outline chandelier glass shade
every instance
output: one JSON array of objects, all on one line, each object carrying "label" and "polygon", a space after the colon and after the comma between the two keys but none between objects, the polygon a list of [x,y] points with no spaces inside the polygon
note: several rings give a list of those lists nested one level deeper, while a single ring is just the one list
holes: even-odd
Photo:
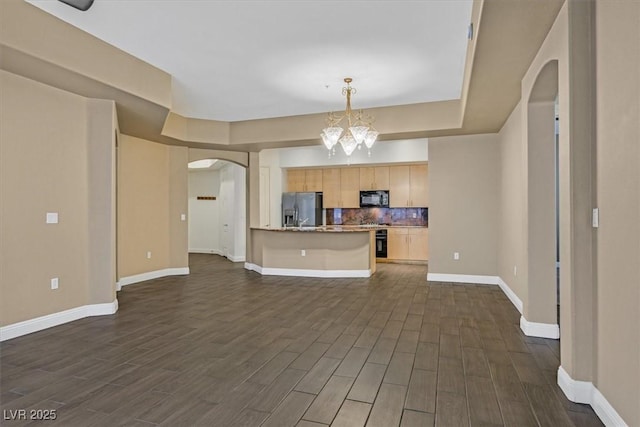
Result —
[{"label": "chandelier glass shade", "polygon": [[[342,89],[342,94],[346,96],[346,107],[343,114],[338,114],[330,112],[327,119],[327,127],[322,130],[321,137],[324,145],[329,151],[329,158],[335,153],[335,147],[339,142],[348,159],[357,147],[359,150],[364,144],[370,152],[379,134],[372,126],[373,118],[364,114],[362,110],[354,112],[351,107],[351,96],[356,93],[356,89],[350,86],[352,79],[347,77],[343,81],[348,85]],[[345,121],[346,130],[340,124]]]}]

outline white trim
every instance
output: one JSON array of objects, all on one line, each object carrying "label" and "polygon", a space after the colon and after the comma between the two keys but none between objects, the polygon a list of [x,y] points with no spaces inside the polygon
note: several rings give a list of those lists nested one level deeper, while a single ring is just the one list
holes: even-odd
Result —
[{"label": "white trim", "polygon": [[496,276],[476,275],[454,274],[428,273],[427,278],[428,281],[450,282],[457,283],[465,283],[482,284],[497,285],[500,278]]},{"label": "white trim", "polygon": [[262,274],[262,267],[252,263],[245,262],[244,264],[244,268],[251,271],[255,271],[259,273],[260,274]]},{"label": "white trim", "polygon": [[109,303],[94,304],[86,305],[39,317],[8,325],[0,328],[0,342],[21,336],[46,329],[83,318],[93,316],[107,315],[114,314],[118,309],[118,302],[116,298],[113,302]]},{"label": "white trim", "polygon": [[558,384],[568,399],[577,403],[590,404],[605,426],[610,427],[628,427],[628,425],[592,382],[574,380],[569,375],[561,365],[558,370]]},{"label": "white trim", "polygon": [[212,254],[218,255],[222,256],[223,254],[221,250],[217,249],[207,249],[195,248],[193,249],[189,249],[188,252],[189,253]]},{"label": "white trim", "polygon": [[523,313],[523,302],[508,285],[502,278],[498,277],[498,285],[508,298],[521,314]]},{"label": "white trim", "polygon": [[238,256],[228,255],[227,258],[228,259],[233,262],[245,262],[246,259],[244,255]]},{"label": "white trim", "polygon": [[255,271],[263,275],[289,276],[302,277],[333,278],[367,278],[371,276],[371,270],[323,270],[301,269],[296,269],[274,268],[263,267],[250,263],[245,262],[245,269]]},{"label": "white trim", "polygon": [[524,334],[528,336],[545,338],[556,339],[560,339],[560,332],[558,324],[551,324],[543,323],[531,322],[525,319],[524,316],[521,316],[520,321],[520,327]]},{"label": "white trim", "polygon": [[558,375],[557,380],[558,384],[568,399],[573,402],[584,404],[590,404],[592,399],[592,392],[594,387],[592,382],[573,380],[561,365],[558,370]]},{"label": "white trim", "polygon": [[184,267],[182,268],[170,268],[148,272],[126,277],[121,277],[117,283],[120,288],[124,286],[144,281],[168,276],[179,275],[187,275],[191,273],[188,267]]},{"label": "white trim", "polygon": [[608,427],[628,427],[628,425],[598,389],[594,386],[591,406],[604,424]]}]

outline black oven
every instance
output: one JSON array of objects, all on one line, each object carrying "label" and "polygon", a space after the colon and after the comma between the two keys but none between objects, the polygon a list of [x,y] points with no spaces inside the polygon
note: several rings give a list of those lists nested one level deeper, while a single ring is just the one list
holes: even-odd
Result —
[{"label": "black oven", "polygon": [[380,230],[376,230],[376,258],[387,258],[387,229],[382,229]]},{"label": "black oven", "polygon": [[383,190],[378,190],[374,191],[360,191],[360,207],[389,207],[389,191]]}]

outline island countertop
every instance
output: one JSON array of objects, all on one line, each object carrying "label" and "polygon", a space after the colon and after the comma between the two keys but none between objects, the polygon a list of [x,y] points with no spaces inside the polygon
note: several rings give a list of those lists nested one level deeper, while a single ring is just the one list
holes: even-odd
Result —
[{"label": "island countertop", "polygon": [[278,275],[312,277],[342,277],[346,278],[367,277],[376,272],[375,243],[375,228],[304,227],[288,228],[268,228],[252,227],[250,231],[251,247],[251,261],[245,264],[245,268],[267,275]]},{"label": "island countertop", "polygon": [[376,229],[385,228],[383,227],[372,227],[368,228],[360,227],[353,227],[331,226],[321,226],[319,227],[279,227],[275,228],[263,227],[251,227],[251,230],[273,231],[276,232],[329,232],[333,233],[338,232],[366,232],[375,231]]},{"label": "island countertop", "polygon": [[274,231],[312,232],[365,232],[388,229],[411,228],[429,228],[425,226],[407,225],[378,225],[374,226],[368,225],[325,225],[327,226],[309,227],[251,227],[252,230]]}]

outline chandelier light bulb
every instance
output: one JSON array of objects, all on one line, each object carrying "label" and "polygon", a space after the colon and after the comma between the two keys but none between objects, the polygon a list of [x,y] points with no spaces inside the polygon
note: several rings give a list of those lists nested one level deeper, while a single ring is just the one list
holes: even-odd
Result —
[{"label": "chandelier light bulb", "polygon": [[373,130],[368,130],[364,139],[364,143],[369,150],[374,144],[379,134],[377,131]]},{"label": "chandelier light bulb", "polygon": [[351,155],[358,145],[354,138],[352,136],[347,134],[347,135],[343,136],[339,141],[346,155],[349,156]]}]

